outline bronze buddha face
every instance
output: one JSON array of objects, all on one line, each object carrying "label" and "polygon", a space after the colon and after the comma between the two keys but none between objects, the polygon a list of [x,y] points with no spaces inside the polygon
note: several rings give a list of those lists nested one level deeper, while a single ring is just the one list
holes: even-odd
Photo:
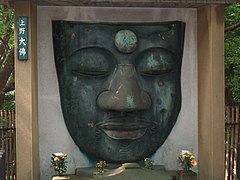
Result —
[{"label": "bronze buddha face", "polygon": [[181,105],[181,84],[180,82],[184,35],[184,30],[185,24],[181,22],[145,23],[141,24],[135,23],[89,23],[58,21],[53,21],[53,39],[55,60],[59,84],[61,103],[64,119],[69,132],[75,142],[79,148],[88,154],[100,159],[115,163],[139,161],[154,153],[165,141],[172,129],[177,119]]}]

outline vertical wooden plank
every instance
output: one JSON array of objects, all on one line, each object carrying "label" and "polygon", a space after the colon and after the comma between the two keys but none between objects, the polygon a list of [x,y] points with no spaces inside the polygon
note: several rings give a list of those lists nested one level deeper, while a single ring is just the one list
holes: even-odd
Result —
[{"label": "vertical wooden plank", "polygon": [[9,139],[8,124],[8,119],[6,110],[4,110],[4,119],[6,120],[5,125],[5,145],[6,161],[6,175],[7,179],[10,179],[9,164]]},{"label": "vertical wooden plank", "polygon": [[[3,146],[4,142],[3,138],[4,134],[3,129],[2,128],[4,127],[1,127],[0,136],[0,140],[1,144],[0,145],[0,149],[3,149],[5,147]],[[2,121],[2,113],[3,113],[1,109],[0,112],[0,117]]]},{"label": "vertical wooden plank", "polygon": [[[29,43],[29,59],[26,61],[18,61],[17,52],[17,48],[15,48],[15,76],[16,106],[16,124],[17,128],[16,135],[16,141],[17,153],[16,157],[17,169],[17,180],[35,180],[39,179],[39,156],[38,123],[38,81],[37,74],[38,76],[37,61],[37,10],[36,1],[17,0],[19,1],[14,1],[15,21],[15,27],[17,22],[16,21],[18,16],[28,16],[28,29],[29,35],[28,39]],[[17,33],[15,28],[14,38],[15,36],[15,45],[17,45]]]},{"label": "vertical wooden plank", "polygon": [[10,176],[12,179],[13,171],[13,165],[12,167],[13,159],[13,140],[12,142],[13,135],[12,120],[11,111],[8,111],[9,123],[9,130],[10,128],[9,133],[10,135],[9,136],[10,140],[9,138],[9,145],[10,149],[9,147],[10,152],[9,150],[10,157],[9,161],[10,165],[9,163],[10,172]]},{"label": "vertical wooden plank", "polygon": [[225,110],[226,114],[225,112],[226,116],[226,121],[225,119],[227,126],[226,124],[226,128],[225,137],[226,135],[225,142],[225,180],[226,180],[230,179],[228,178],[230,174],[229,175],[230,167],[230,161],[229,156],[230,158],[229,154],[230,156],[229,152],[231,151],[229,151],[230,147],[229,141],[230,135],[229,125],[228,125],[230,121],[230,108],[228,105],[225,109],[227,110]]},{"label": "vertical wooden plank", "polygon": [[15,115],[15,111],[13,110],[11,111],[12,117],[13,122],[12,120],[13,134],[13,174],[12,179],[15,180],[16,178],[16,131],[15,122],[16,120]]},{"label": "vertical wooden plank", "polygon": [[231,123],[235,123],[233,121],[234,113],[234,109],[235,108],[231,107],[230,114],[230,124],[231,122],[230,129],[230,178],[228,179],[232,180],[233,172],[233,145],[234,131],[233,124]]},{"label": "vertical wooden plank", "polygon": [[4,128],[3,135],[3,147],[4,151],[6,148],[5,144],[6,146],[6,129],[5,131],[6,126],[4,112],[4,110],[2,110],[2,114],[3,124],[3,130]]},{"label": "vertical wooden plank", "polygon": [[7,112],[7,116],[8,122],[7,120],[8,124],[7,122],[8,126],[8,140],[9,154],[8,166],[9,172],[9,178],[11,178],[11,160],[12,152],[11,137],[11,117],[9,111],[10,113],[9,109]]},{"label": "vertical wooden plank", "polygon": [[[3,124],[4,126],[3,121],[4,116],[3,118],[4,115],[3,110],[0,110],[0,117],[2,122],[1,127],[1,133],[0,131],[1,135],[1,145],[0,149],[3,150],[4,150],[5,146],[4,148],[4,127]],[[6,163],[6,160],[5,161]],[[4,170],[5,172],[5,169]]]},{"label": "vertical wooden plank", "polygon": [[11,171],[10,167],[11,159],[11,147],[10,142],[11,138],[11,134],[10,130],[11,132],[10,127],[10,119],[8,111],[6,113],[7,118],[6,116],[7,120],[7,134],[8,138],[7,139],[8,153],[8,158],[7,165],[9,166],[7,166],[9,174],[9,179],[11,179]]},{"label": "vertical wooden plank", "polygon": [[16,175],[15,174],[15,170],[16,166],[15,168],[16,160],[16,147],[15,134],[16,130],[15,132],[15,112],[13,109],[11,112],[12,117],[12,121],[13,133],[13,165],[12,163],[13,170],[13,174],[12,179],[15,180]]},{"label": "vertical wooden plank", "polygon": [[15,113],[16,112],[12,111],[13,123],[13,149],[14,153],[13,160],[13,180],[17,179],[15,178],[16,176],[16,166],[15,168],[16,160],[16,143],[15,139],[16,131],[14,123],[15,125]]},{"label": "vertical wooden plank", "polygon": [[230,111],[229,124],[229,133],[230,131],[229,142],[230,146],[228,147],[230,147],[229,152],[229,161],[230,159],[229,163],[230,161],[229,166],[229,180],[232,180],[232,124],[231,126],[232,120],[232,107],[230,107]]},{"label": "vertical wooden plank", "polygon": [[240,148],[239,150],[240,146],[240,106],[237,106],[236,109],[236,114],[237,128],[236,126],[237,130],[237,137],[236,144],[237,142],[236,147],[237,145],[236,150],[237,148],[236,153],[236,165],[235,169],[236,173],[236,179],[240,179],[240,168],[239,170],[240,165],[239,162],[240,164],[240,159],[237,158],[240,158]]},{"label": "vertical wooden plank", "polygon": [[229,170],[228,179],[230,180],[231,176],[231,106],[229,109],[229,117],[228,121],[229,123],[228,127],[229,131],[229,140],[228,138],[229,142],[229,168],[228,166]]},{"label": "vertical wooden plank", "polygon": [[7,126],[7,144],[6,145],[8,149],[8,155],[7,162],[8,176],[9,180],[11,175],[10,166],[10,159],[11,153],[10,155],[11,150],[10,143],[10,137],[11,139],[10,135],[9,122],[10,124],[9,120],[10,121],[8,114],[8,111],[6,111],[6,115],[7,123],[6,122]]},{"label": "vertical wooden plank", "polygon": [[232,171],[231,175],[233,180],[234,180],[234,146],[235,130],[235,108],[233,105],[232,109],[232,113],[231,111],[232,115],[231,120],[232,124],[231,129],[232,129],[231,136],[231,142],[232,140],[231,145],[232,143],[231,147],[232,165],[231,167]]},{"label": "vertical wooden plank", "polygon": [[235,107],[235,126],[234,130],[235,128],[234,147],[234,179],[237,179],[237,155],[238,151],[237,146],[238,148],[239,131],[239,107]]},{"label": "vertical wooden plank", "polygon": [[198,128],[199,166],[199,180],[219,180],[224,179],[224,140],[225,125],[224,106],[224,21],[223,14],[224,6],[210,5],[198,8],[198,80]]},{"label": "vertical wooden plank", "polygon": [[15,180],[16,178],[15,172],[16,172],[14,164],[17,162],[15,162],[16,157],[16,153],[15,130],[15,112],[12,110],[0,110],[0,118],[5,119],[5,123],[4,124],[0,129],[0,141],[1,145],[0,148],[4,150],[5,150],[5,154],[6,158],[5,162],[6,174],[6,178],[8,179]]},{"label": "vertical wooden plank", "polygon": [[6,160],[6,176],[8,180],[10,178],[9,163],[9,133],[8,126],[9,120],[7,115],[7,111],[5,109],[4,111],[4,116],[6,121],[5,128],[6,135],[5,144]]}]

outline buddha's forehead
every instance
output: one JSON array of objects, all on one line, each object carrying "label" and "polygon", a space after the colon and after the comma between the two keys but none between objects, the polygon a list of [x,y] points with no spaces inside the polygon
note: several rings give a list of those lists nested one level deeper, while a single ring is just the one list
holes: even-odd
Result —
[{"label": "buddha's forehead", "polygon": [[115,53],[116,48],[114,45],[115,38],[117,33],[122,30],[126,30],[132,32],[136,35],[137,39],[137,46],[136,51],[142,51],[149,48],[155,47],[159,47],[176,53],[180,52],[182,48],[183,34],[184,30],[183,25],[184,23],[176,21],[177,22],[151,23],[141,23],[143,24],[135,23],[86,23],[76,22],[58,21],[54,21],[53,24],[54,27],[60,29],[61,33],[63,37],[62,39],[65,43],[68,55],[70,55],[74,52],[78,50],[83,48],[94,47],[99,47],[107,49]]}]

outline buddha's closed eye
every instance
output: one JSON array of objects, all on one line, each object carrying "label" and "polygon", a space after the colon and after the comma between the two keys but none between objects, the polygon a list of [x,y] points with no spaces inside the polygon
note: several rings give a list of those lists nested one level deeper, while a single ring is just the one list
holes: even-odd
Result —
[{"label": "buddha's closed eye", "polygon": [[[99,77],[108,75],[114,70],[115,66],[115,58],[113,54],[109,51],[103,48],[95,47],[91,47],[89,48],[84,48],[77,51],[72,54],[70,58],[70,62],[68,67],[73,74],[73,75],[80,76]],[[163,75],[171,72],[175,70],[176,66],[174,58],[174,54],[167,50],[160,48],[150,48],[139,53],[135,60],[131,60],[136,63],[135,64],[137,70],[140,75],[150,75],[154,76]]]},{"label": "buddha's closed eye", "polygon": [[176,68],[176,64],[174,59],[174,55],[171,52],[161,48],[156,47],[158,48],[151,48],[144,51],[140,53],[137,59],[138,59],[137,67],[138,71],[141,75],[162,75],[171,72]]},{"label": "buddha's closed eye", "polygon": [[114,58],[112,54],[108,51],[106,49],[95,47],[91,47],[89,48],[84,48],[79,50],[75,52],[70,56],[70,60],[68,64],[68,69],[74,74],[72,75],[83,76],[87,76],[91,77],[91,76],[95,77],[108,75],[114,68],[113,65]]}]

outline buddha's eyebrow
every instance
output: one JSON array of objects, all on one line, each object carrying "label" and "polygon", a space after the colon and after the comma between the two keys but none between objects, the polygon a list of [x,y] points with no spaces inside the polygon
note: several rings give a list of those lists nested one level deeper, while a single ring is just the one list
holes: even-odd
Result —
[{"label": "buddha's eyebrow", "polygon": [[148,38],[154,35],[156,35],[166,33],[174,29],[172,26],[157,26],[159,25],[151,26],[146,26],[146,28],[143,24],[142,26],[137,27],[139,28],[134,28],[134,31],[135,33],[143,38]]},{"label": "buddha's eyebrow", "polygon": [[97,49],[97,47],[101,48],[105,48],[105,46],[103,46],[107,43],[104,43],[108,40],[102,36],[97,36],[99,37],[94,36],[90,36],[84,37],[84,34],[79,34],[75,36],[75,38],[70,40],[70,44],[75,44],[75,46],[70,49],[69,48],[70,54],[71,54],[81,49],[96,47]]},{"label": "buddha's eyebrow", "polygon": [[153,32],[150,34],[149,34],[147,38],[152,38],[150,39],[155,38],[161,38],[162,40],[166,40],[170,38],[174,35],[175,31],[173,28],[163,31],[157,31]]},{"label": "buddha's eyebrow", "polygon": [[97,49],[101,50],[101,51],[97,53],[101,53],[105,51],[106,52],[111,52],[109,50],[103,47],[95,45],[96,46],[85,46],[87,47],[83,46],[85,47],[80,47],[70,53],[70,56],[72,56],[82,51],[89,49]]}]

